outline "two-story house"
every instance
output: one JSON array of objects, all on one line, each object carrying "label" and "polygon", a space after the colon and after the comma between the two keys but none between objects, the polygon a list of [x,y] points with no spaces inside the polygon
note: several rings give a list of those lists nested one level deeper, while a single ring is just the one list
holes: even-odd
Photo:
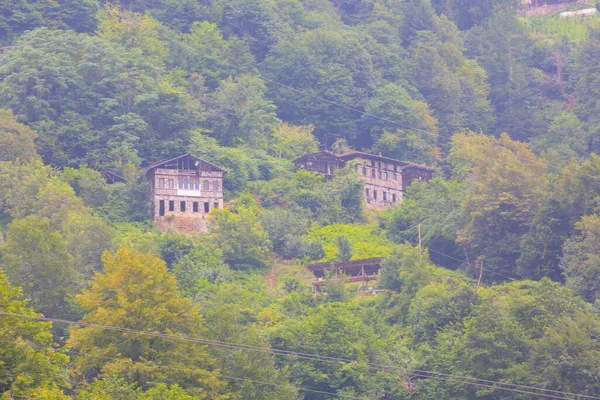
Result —
[{"label": "two-story house", "polygon": [[364,198],[367,205],[374,206],[389,206],[401,202],[404,190],[414,181],[421,181],[428,182],[432,177],[435,169],[427,166],[406,162],[383,156],[357,151],[351,151],[338,155],[328,151],[321,151],[300,157],[294,162],[298,167],[321,174],[329,178],[333,176],[335,170],[343,167],[351,160],[355,161],[357,172],[364,182]]},{"label": "two-story house", "polygon": [[169,160],[160,160],[146,167],[146,176],[151,186],[151,209],[154,221],[159,228],[165,231],[170,230],[189,233],[207,231],[207,215],[212,208],[223,208],[223,181],[226,171],[215,165],[190,154],[186,154]]}]

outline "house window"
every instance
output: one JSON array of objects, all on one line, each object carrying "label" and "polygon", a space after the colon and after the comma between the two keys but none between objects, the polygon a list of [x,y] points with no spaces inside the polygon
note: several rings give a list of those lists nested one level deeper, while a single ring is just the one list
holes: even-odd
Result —
[{"label": "house window", "polygon": [[204,212],[207,213],[210,211],[210,207],[209,202],[204,202]]},{"label": "house window", "polygon": [[213,189],[214,191],[218,191],[219,189],[219,182],[215,180],[214,182],[213,180]]},{"label": "house window", "polygon": [[163,178],[159,178],[159,187],[160,189],[164,189],[165,185],[165,179]]},{"label": "house window", "polygon": [[367,175],[367,171],[366,167],[363,166],[362,171],[363,175],[365,176]]},{"label": "house window", "polygon": [[368,188],[367,189],[366,187],[365,192],[367,199],[370,195],[370,192]]},{"label": "house window", "polygon": [[387,201],[387,192],[383,192],[382,194],[383,198],[383,201]]},{"label": "house window", "polygon": [[371,167],[373,167],[374,169],[375,165],[375,161],[373,160],[371,160]]},{"label": "house window", "polygon": [[169,189],[174,189],[174,179],[169,179],[168,181]]},{"label": "house window", "polygon": [[199,210],[198,202],[193,202],[193,212],[197,213]]},{"label": "house window", "polygon": [[397,165],[396,166],[395,164],[393,169],[395,174],[397,171]]},{"label": "house window", "polygon": [[377,192],[375,189],[373,192],[373,197],[376,201],[377,199]]},{"label": "house window", "polygon": [[164,216],[165,214],[165,202],[164,200],[160,200],[159,203],[159,216]]},{"label": "house window", "polygon": [[204,191],[208,191],[210,190],[209,186],[209,182],[208,180],[204,180],[203,185],[203,189]]},{"label": "house window", "polygon": [[219,209],[217,208],[219,208],[219,204],[218,202],[214,202],[213,204],[213,208]]},{"label": "house window", "polygon": [[169,201],[169,211],[173,212],[175,208],[174,203],[174,201]]},{"label": "house window", "polygon": [[381,170],[378,170],[378,178],[381,179],[382,177],[382,175]]},{"label": "house window", "polygon": [[178,187],[179,189],[183,189],[183,179],[184,178],[180,177],[178,179]]},{"label": "house window", "polygon": [[392,202],[395,203],[396,203],[396,194],[392,194]]},{"label": "house window", "polygon": [[189,181],[186,177],[184,180],[184,189],[187,190],[189,189]]},{"label": "house window", "polygon": [[376,175],[375,175],[376,173],[374,168],[373,167],[371,171],[371,175],[374,179]]},{"label": "house window", "polygon": [[186,203],[185,201],[181,201],[180,204],[180,210],[181,212],[185,212],[186,210]]},{"label": "house window", "polygon": [[387,182],[388,178],[388,173],[386,172],[384,172],[384,180],[386,180]]},{"label": "house window", "polygon": [[396,182],[397,180],[397,175],[395,172],[393,176],[393,181]]}]

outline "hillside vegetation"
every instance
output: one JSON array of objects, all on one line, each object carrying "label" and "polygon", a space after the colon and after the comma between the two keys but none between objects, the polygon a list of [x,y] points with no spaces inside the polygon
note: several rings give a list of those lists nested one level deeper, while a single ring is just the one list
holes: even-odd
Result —
[{"label": "hillside vegetation", "polygon": [[[325,399],[467,399],[600,398],[600,25],[597,18],[562,20],[555,16],[517,18],[518,0],[134,0],[0,0],[0,397],[85,400],[124,399],[316,400]],[[157,230],[149,214],[150,190],[142,169],[152,162],[191,153],[228,171],[223,183],[227,207],[209,213],[210,233],[185,235]],[[368,209],[363,201],[363,183],[351,165],[338,171],[332,180],[294,168],[293,160],[325,146],[338,153],[355,149],[437,168],[430,183],[415,182],[403,192],[403,202],[383,210]],[[343,277],[328,280],[317,296],[305,265],[383,256],[376,292],[361,293]],[[128,183],[107,184],[99,171],[119,173]]]}]

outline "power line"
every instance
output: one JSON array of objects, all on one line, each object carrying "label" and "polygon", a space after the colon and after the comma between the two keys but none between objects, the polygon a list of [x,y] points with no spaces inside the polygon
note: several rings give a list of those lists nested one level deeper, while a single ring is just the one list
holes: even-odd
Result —
[{"label": "power line", "polygon": [[[348,359],[305,353],[232,343],[192,337],[184,335],[174,335],[113,326],[60,319],[5,312],[0,312],[1,315],[72,325],[110,330],[127,333],[131,333],[171,339],[188,341],[227,348],[263,352],[281,356],[331,363],[344,364],[358,361]],[[366,362],[365,364],[376,369],[384,370],[389,372],[396,371],[401,371],[407,374],[418,376],[428,379],[453,380],[457,383],[479,386],[485,385],[479,382],[491,383],[504,386],[494,386],[490,385],[484,386],[495,389],[513,391],[523,389],[530,389],[545,392],[561,394],[569,396],[577,396],[581,398],[600,399],[600,397],[578,394],[522,385],[492,381],[422,370],[407,371],[406,369],[390,365]],[[560,398],[564,397],[551,396],[547,393],[521,391],[521,393],[530,394],[543,397]]]},{"label": "power line", "polygon": [[[433,137],[439,137],[451,140],[452,136],[443,135],[424,129],[408,125],[404,123],[361,110],[347,104],[327,99],[321,96],[315,95],[294,87],[263,76],[259,73],[254,72],[242,67],[230,63],[212,55],[206,53],[201,55],[238,70],[246,74],[258,77],[265,81],[281,87],[283,87],[302,95],[316,99],[357,113],[399,126],[412,131],[424,133]],[[185,41],[177,40],[157,30],[157,35],[168,41],[177,45],[184,46],[194,52],[199,52],[194,47]],[[578,171],[578,174],[592,178],[600,181],[600,176],[587,174]],[[123,16],[124,19],[131,21],[141,26],[141,22],[130,16]],[[522,157],[514,156],[523,162],[529,162],[532,160]],[[559,172],[563,172],[559,167],[549,164],[548,167],[553,168]],[[485,149],[484,146],[473,145],[476,147]]]},{"label": "power line", "polygon": [[[233,376],[225,375],[219,372],[218,377],[234,380],[245,381],[264,385],[268,385],[276,387],[280,387],[293,388],[300,391],[322,394],[338,397],[341,397],[338,394],[330,392],[322,391],[300,387],[290,384],[280,384],[255,380],[251,379]],[[120,358],[101,355],[95,355],[88,353],[70,350],[61,350],[61,352],[72,354],[78,356],[85,355],[94,358],[100,358],[110,360],[121,360]],[[156,364],[156,367],[163,369],[168,369],[185,372],[197,372],[197,370],[190,368],[186,368],[163,365]],[[135,364],[143,364],[138,362],[131,360]]]}]

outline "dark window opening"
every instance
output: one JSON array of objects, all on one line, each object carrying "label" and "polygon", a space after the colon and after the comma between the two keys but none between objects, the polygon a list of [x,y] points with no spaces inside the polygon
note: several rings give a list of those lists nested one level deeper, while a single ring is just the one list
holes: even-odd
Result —
[{"label": "dark window opening", "polygon": [[366,197],[368,198],[370,194],[369,191],[369,189],[367,188],[365,189]]},{"label": "dark window opening", "polygon": [[193,202],[193,212],[197,213],[199,210],[198,202]]},{"label": "dark window opening", "polygon": [[164,216],[165,214],[165,202],[164,200],[160,200],[159,205],[159,216]]},{"label": "dark window opening", "polygon": [[218,202],[214,202],[213,204],[213,208],[219,209],[217,208],[219,208],[219,204]]},{"label": "dark window opening", "polygon": [[169,211],[173,212],[175,207],[174,204],[176,202],[172,201],[169,201]]},{"label": "dark window opening", "polygon": [[204,212],[207,213],[210,211],[210,207],[209,202],[204,202]]},{"label": "dark window opening", "polygon": [[388,178],[388,173],[386,172],[384,172],[384,178],[387,182]]},{"label": "dark window opening", "polygon": [[387,201],[387,192],[384,192],[382,193],[383,197],[383,201]]},{"label": "dark window opening", "polygon": [[180,204],[180,210],[181,212],[185,212],[186,210],[186,203],[185,201],[181,201]]},{"label": "dark window opening", "polygon": [[363,167],[362,170],[363,175],[365,176],[367,175],[367,171],[366,167]]},{"label": "dark window opening", "polygon": [[396,166],[395,164],[393,169],[395,174],[397,171],[397,165]]},{"label": "dark window opening", "polygon": [[371,175],[374,179],[375,177],[375,173],[376,175],[375,170],[376,169],[372,169],[371,171]]},{"label": "dark window opening", "polygon": [[375,165],[375,161],[373,160],[371,160],[371,165],[374,169]]},{"label": "dark window opening", "polygon": [[375,189],[373,192],[373,197],[376,201],[377,197],[377,192]]},{"label": "dark window opening", "polygon": [[392,202],[395,203],[396,203],[396,194],[392,194]]}]

